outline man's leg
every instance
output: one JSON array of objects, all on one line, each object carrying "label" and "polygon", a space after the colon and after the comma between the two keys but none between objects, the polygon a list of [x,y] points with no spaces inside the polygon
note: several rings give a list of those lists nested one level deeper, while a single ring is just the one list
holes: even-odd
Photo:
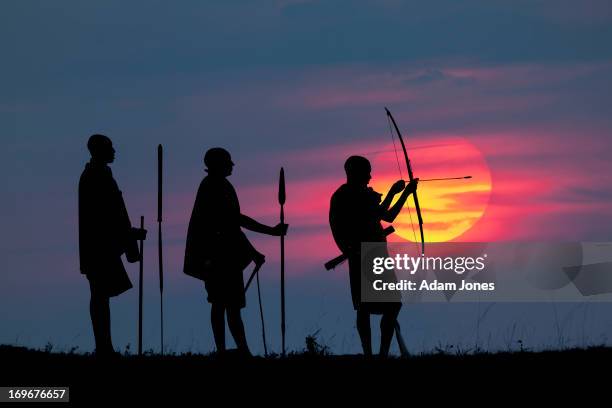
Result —
[{"label": "man's leg", "polygon": [[363,350],[365,356],[371,356],[372,354],[371,332],[370,321],[370,313],[366,311],[361,310],[357,310],[357,317],[356,324],[358,332],[360,337]]},{"label": "man's leg", "polygon": [[[388,356],[391,343],[395,332],[395,328],[396,322],[401,306],[397,307],[393,306],[393,307],[383,313],[380,324],[381,333],[380,356],[384,357]],[[389,306],[391,307],[391,303]]]},{"label": "man's leg", "polygon": [[91,293],[90,302],[90,315],[94,334],[96,349],[96,354],[110,354],[114,352],[111,337],[111,329],[110,310],[109,297],[102,294],[100,292],[90,280],[90,289]]},{"label": "man's leg", "polygon": [[219,304],[211,303],[211,324],[212,328],[217,351],[221,353],[226,351],[225,342],[225,307]]},{"label": "man's leg", "polygon": [[239,350],[247,354],[251,354],[250,353],[247,342],[243,323],[241,317],[241,313],[240,308],[236,307],[227,309],[228,323],[229,328]]}]

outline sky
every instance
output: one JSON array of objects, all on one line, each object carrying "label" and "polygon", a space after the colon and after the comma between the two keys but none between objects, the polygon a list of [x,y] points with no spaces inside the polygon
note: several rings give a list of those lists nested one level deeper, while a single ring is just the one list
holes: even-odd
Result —
[{"label": "sky", "polygon": [[[142,214],[151,233],[145,247],[145,346],[158,347],[159,326],[156,251],[156,146],[163,143],[166,157],[164,226],[168,347],[207,352],[213,349],[202,285],[181,273],[187,224],[198,184],[204,175],[202,159],[205,150],[218,145],[228,149],[237,165],[230,180],[236,186],[243,212],[269,225],[278,222],[277,185],[279,168],[284,166],[287,180],[286,219],[291,226],[287,241],[289,345],[298,350],[305,336],[315,331],[338,352],[358,351],[345,268],[326,273],[321,264],[337,254],[327,223],[328,199],[344,178],[342,163],[351,154],[363,154],[373,162],[373,187],[382,192],[406,174],[401,155],[398,166],[384,108],[389,107],[402,130],[416,178],[473,175],[471,180],[419,185],[426,240],[493,241],[610,241],[612,237],[612,47],[612,6],[606,0],[472,1],[307,1],[112,1],[102,3],[63,1],[4,1],[0,7],[0,133],[4,146],[0,152],[2,277],[0,281],[0,342],[40,346],[50,342],[59,347],[93,348],[87,312],[88,288],[78,269],[76,182],[89,157],[85,145],[89,134],[104,133],[113,140],[118,156],[112,167],[134,224]],[[408,336],[414,349],[431,349],[435,344],[473,341],[473,326],[453,323],[454,316],[478,313],[479,305],[439,305],[407,310],[399,317],[414,335]],[[269,328],[278,326],[278,239],[248,234],[269,261],[261,272]],[[113,329],[117,348],[134,347],[136,295],[134,290],[113,301]],[[520,320],[521,307],[505,307],[488,329],[502,348],[509,326],[539,327],[551,321],[550,305],[542,305],[531,322]],[[610,335],[604,305],[589,311],[591,341]],[[255,298],[249,297],[245,320],[253,348],[259,347]],[[413,240],[409,216],[403,210],[393,240]],[[531,334],[534,344],[559,343],[559,333],[552,328]],[[135,284],[137,266],[127,267]],[[566,305],[566,318],[578,310]]]}]

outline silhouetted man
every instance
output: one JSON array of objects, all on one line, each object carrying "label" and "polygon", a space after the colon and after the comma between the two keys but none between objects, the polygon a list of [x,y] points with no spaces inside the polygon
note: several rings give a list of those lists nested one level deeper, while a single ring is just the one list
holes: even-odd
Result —
[{"label": "silhouetted man", "polygon": [[[345,163],[347,182],[338,188],[331,198],[329,220],[334,239],[341,251],[348,256],[351,293],[354,308],[357,312],[357,328],[365,355],[372,355],[370,314],[382,314],[380,326],[381,334],[380,355],[387,356],[393,336],[397,317],[401,307],[401,299],[398,295],[387,302],[367,301],[362,300],[362,285],[367,284],[363,279],[372,280],[365,271],[361,271],[361,242],[387,242],[380,221],[392,222],[396,218],[409,195],[416,191],[417,180],[406,185],[402,180],[397,181],[390,189],[385,199],[381,202],[382,195],[376,192],[368,186],[371,176],[371,165],[366,158],[359,156],[350,156]],[[395,275],[392,270],[383,277],[388,281],[396,281]],[[393,207],[389,208],[394,196],[403,192]],[[384,248],[384,253],[376,256],[389,256]]]},{"label": "silhouetted man", "polygon": [[130,289],[132,285],[121,260],[121,255],[125,253],[129,262],[137,262],[140,256],[136,241],[146,238],[146,230],[132,228],[122,195],[108,165],[114,161],[115,153],[111,140],[107,136],[97,134],[90,137],[87,144],[91,157],[80,178],[78,191],[79,201],[79,245],[81,273],[86,275],[89,282],[91,295],[90,302],[90,312],[96,347],[96,356],[115,355],[111,338],[111,324],[109,299]]},{"label": "silhouetted man", "polygon": [[205,281],[205,287],[208,295],[207,299],[211,306],[211,322],[217,351],[221,353],[225,351],[225,314],[227,314],[228,326],[239,351],[245,355],[250,355],[240,311],[245,305],[243,270],[252,261],[260,265],[265,261],[265,257],[252,246],[242,231],[241,227],[264,234],[278,236],[286,234],[288,224],[279,224],[274,227],[263,225],[241,213],[238,198],[232,185],[226,178],[231,175],[234,164],[229,153],[223,148],[212,148],[205,153],[204,162],[208,174],[202,181],[198,190],[188,229],[184,263],[184,273]]}]

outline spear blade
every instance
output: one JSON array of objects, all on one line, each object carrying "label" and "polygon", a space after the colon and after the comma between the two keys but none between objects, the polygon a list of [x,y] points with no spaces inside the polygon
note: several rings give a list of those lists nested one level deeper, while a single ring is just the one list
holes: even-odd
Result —
[{"label": "spear blade", "polygon": [[283,169],[282,166],[280,170],[279,183],[278,200],[280,205],[284,205],[286,200],[285,185],[284,167]]}]

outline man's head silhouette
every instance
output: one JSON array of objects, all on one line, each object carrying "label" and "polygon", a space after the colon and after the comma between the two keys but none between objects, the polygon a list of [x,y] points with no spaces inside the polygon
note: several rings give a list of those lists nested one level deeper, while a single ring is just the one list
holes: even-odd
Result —
[{"label": "man's head silhouette", "polygon": [[87,147],[90,153],[93,160],[99,162],[107,164],[113,162],[115,158],[115,149],[113,148],[112,141],[107,136],[99,134],[94,134],[88,139]]},{"label": "man's head silhouette", "polygon": [[346,161],[344,165],[345,170],[347,177],[347,183],[354,184],[367,185],[371,178],[371,166],[369,161],[365,157],[359,156],[350,156]]},{"label": "man's head silhouette", "polygon": [[205,154],[204,159],[204,163],[206,167],[206,170],[209,174],[218,175],[225,177],[231,175],[234,164],[228,151],[224,149],[219,147],[215,147],[208,150]]}]

